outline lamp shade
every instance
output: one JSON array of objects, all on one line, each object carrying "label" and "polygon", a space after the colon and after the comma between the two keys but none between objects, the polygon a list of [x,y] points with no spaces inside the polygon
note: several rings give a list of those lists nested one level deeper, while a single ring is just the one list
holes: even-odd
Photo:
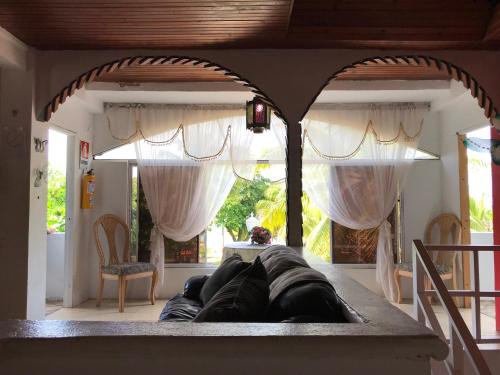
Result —
[{"label": "lamp shade", "polygon": [[259,226],[259,221],[252,213],[250,217],[246,219],[246,226],[248,231],[250,232],[254,227]]},{"label": "lamp shade", "polygon": [[256,97],[252,100],[247,102],[246,107],[246,128],[256,133],[262,133],[266,129],[270,129],[271,107],[260,98]]}]

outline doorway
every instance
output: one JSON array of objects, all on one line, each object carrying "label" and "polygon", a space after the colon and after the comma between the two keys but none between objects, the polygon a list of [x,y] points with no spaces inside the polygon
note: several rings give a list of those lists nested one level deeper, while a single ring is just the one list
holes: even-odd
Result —
[{"label": "doorway", "polygon": [[[466,133],[465,144],[467,147],[467,165],[469,204],[469,216],[471,244],[476,245],[493,245],[493,218],[492,195],[492,172],[490,148],[491,139],[490,126],[486,126]],[[482,290],[495,290],[494,277],[494,255],[492,251],[479,252],[480,285]],[[481,297],[481,312],[483,315],[482,320],[487,319],[491,327],[493,327],[495,315],[494,297]]]},{"label": "doorway", "polygon": [[47,185],[47,266],[46,289],[46,316],[63,307],[64,301],[66,281],[65,269],[68,222],[68,185],[67,181],[68,171],[68,135],[60,131],[53,129],[49,129]]}]

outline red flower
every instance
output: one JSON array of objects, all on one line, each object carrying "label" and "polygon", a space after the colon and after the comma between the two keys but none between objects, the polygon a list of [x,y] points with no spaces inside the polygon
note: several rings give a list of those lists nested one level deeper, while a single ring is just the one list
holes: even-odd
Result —
[{"label": "red flower", "polygon": [[270,231],[267,229],[263,227],[257,227],[259,226],[255,227],[251,230],[251,241],[252,243],[263,244],[270,244],[272,236]]}]

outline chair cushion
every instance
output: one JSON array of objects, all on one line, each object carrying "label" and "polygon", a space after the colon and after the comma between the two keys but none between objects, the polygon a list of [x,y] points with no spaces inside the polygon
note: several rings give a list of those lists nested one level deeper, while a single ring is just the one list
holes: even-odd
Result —
[{"label": "chair cushion", "polygon": [[241,272],[250,266],[250,263],[244,262],[239,254],[235,254],[225,260],[205,282],[199,294],[199,299],[202,301],[203,305],[207,304],[214,295],[225,285]]},{"label": "chair cushion", "polygon": [[127,263],[113,264],[107,265],[102,267],[102,272],[107,274],[118,275],[127,275],[134,274],[151,271],[155,271],[156,269],[154,265],[150,263],[142,262],[129,262]]},{"label": "chair cushion", "polygon": [[[435,264],[435,266],[437,270],[440,275],[452,273],[452,266],[444,264]],[[396,268],[402,271],[411,272],[413,272],[413,264],[410,262],[404,262],[406,263],[395,264]]]},{"label": "chair cushion", "polygon": [[263,321],[266,315],[269,298],[269,288],[266,271],[258,256],[252,265],[244,270],[235,277],[218,291],[196,317],[193,322],[256,322]]}]

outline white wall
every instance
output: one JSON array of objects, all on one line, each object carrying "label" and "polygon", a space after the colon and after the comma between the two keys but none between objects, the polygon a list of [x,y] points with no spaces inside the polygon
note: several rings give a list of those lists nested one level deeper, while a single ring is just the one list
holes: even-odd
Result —
[{"label": "white wall", "polygon": [[65,233],[52,233],[47,235],[47,266],[46,289],[46,299],[50,301],[59,301],[63,299],[64,291],[64,282],[65,238]]},{"label": "white wall", "polygon": [[[419,147],[430,152],[440,155],[440,161],[416,161],[412,167],[403,193],[404,205],[403,219],[404,231],[404,251],[407,261],[411,261],[412,240],[423,238],[426,226],[432,218],[441,213],[453,213],[460,217],[460,197],[459,186],[457,132],[463,133],[487,125],[487,120],[473,97],[457,84],[452,84],[454,99],[446,105],[432,108],[431,115],[426,117],[426,122]],[[402,292],[404,298],[412,298],[411,279],[402,278]]]},{"label": "white wall", "polygon": [[[97,160],[93,162],[94,172],[96,177],[95,192],[95,208],[90,210],[91,218],[92,225],[99,216],[106,214],[113,214],[127,221],[128,205],[128,167],[127,162],[113,161],[101,161]],[[97,294],[99,263],[93,232],[89,249],[88,264],[89,270],[88,275],[89,295],[94,298]],[[105,298],[111,295],[117,296],[116,282],[105,282]],[[122,230],[117,233],[117,246],[120,250],[124,243]],[[103,245],[107,247],[107,243],[104,234],[101,232],[101,240]],[[109,253],[106,247],[105,252],[106,263],[109,260]],[[134,282],[131,282],[128,288],[133,288]],[[120,260],[123,254],[119,253]]]},{"label": "white wall", "polygon": [[485,117],[476,100],[468,93],[461,96],[450,105],[440,111],[441,121],[441,151],[442,173],[442,207],[444,212],[455,213],[460,218],[460,206],[458,166],[458,159],[457,132],[463,133],[489,125],[488,121]]},{"label": "white wall", "polygon": [[[37,137],[43,140],[48,140],[48,128],[42,123],[33,120],[32,128],[31,153],[30,204],[29,228],[28,293],[27,319],[44,319],[45,313],[46,277],[47,251],[47,237],[46,226],[47,204],[47,188],[48,152],[47,148],[42,152],[35,152],[33,137]],[[36,169],[44,170],[45,175],[40,187],[34,187]]]},{"label": "white wall", "polygon": [[[101,215],[109,213],[117,215],[128,223],[129,219],[128,214],[129,210],[128,163],[121,161],[111,161],[95,160],[93,164],[96,176],[96,190],[95,207],[92,211],[92,223]],[[157,297],[162,298],[169,298],[182,291],[184,283],[190,276],[208,274],[213,272],[214,266],[197,265],[193,267],[189,267],[171,265],[165,269],[164,284],[157,284]],[[97,298],[99,262],[94,238],[92,234],[89,257],[89,298]],[[129,281],[127,288],[127,298],[136,299],[147,299],[150,283],[147,279]],[[117,282],[107,280],[105,283],[104,298],[111,298],[116,299],[118,295]],[[123,232],[117,231],[117,245],[120,250],[123,245]],[[109,259],[107,245],[104,234],[101,232],[101,240],[106,248],[105,253],[106,261]]]},{"label": "white wall", "polygon": [[[493,252],[489,251],[485,251],[483,252],[479,252],[479,262],[480,284],[480,289],[483,291],[491,291],[495,290],[494,273],[494,256]],[[493,233],[489,232],[481,233],[475,232],[471,232],[471,243],[474,245],[493,245]],[[493,297],[481,297],[484,299],[493,300]]]}]

